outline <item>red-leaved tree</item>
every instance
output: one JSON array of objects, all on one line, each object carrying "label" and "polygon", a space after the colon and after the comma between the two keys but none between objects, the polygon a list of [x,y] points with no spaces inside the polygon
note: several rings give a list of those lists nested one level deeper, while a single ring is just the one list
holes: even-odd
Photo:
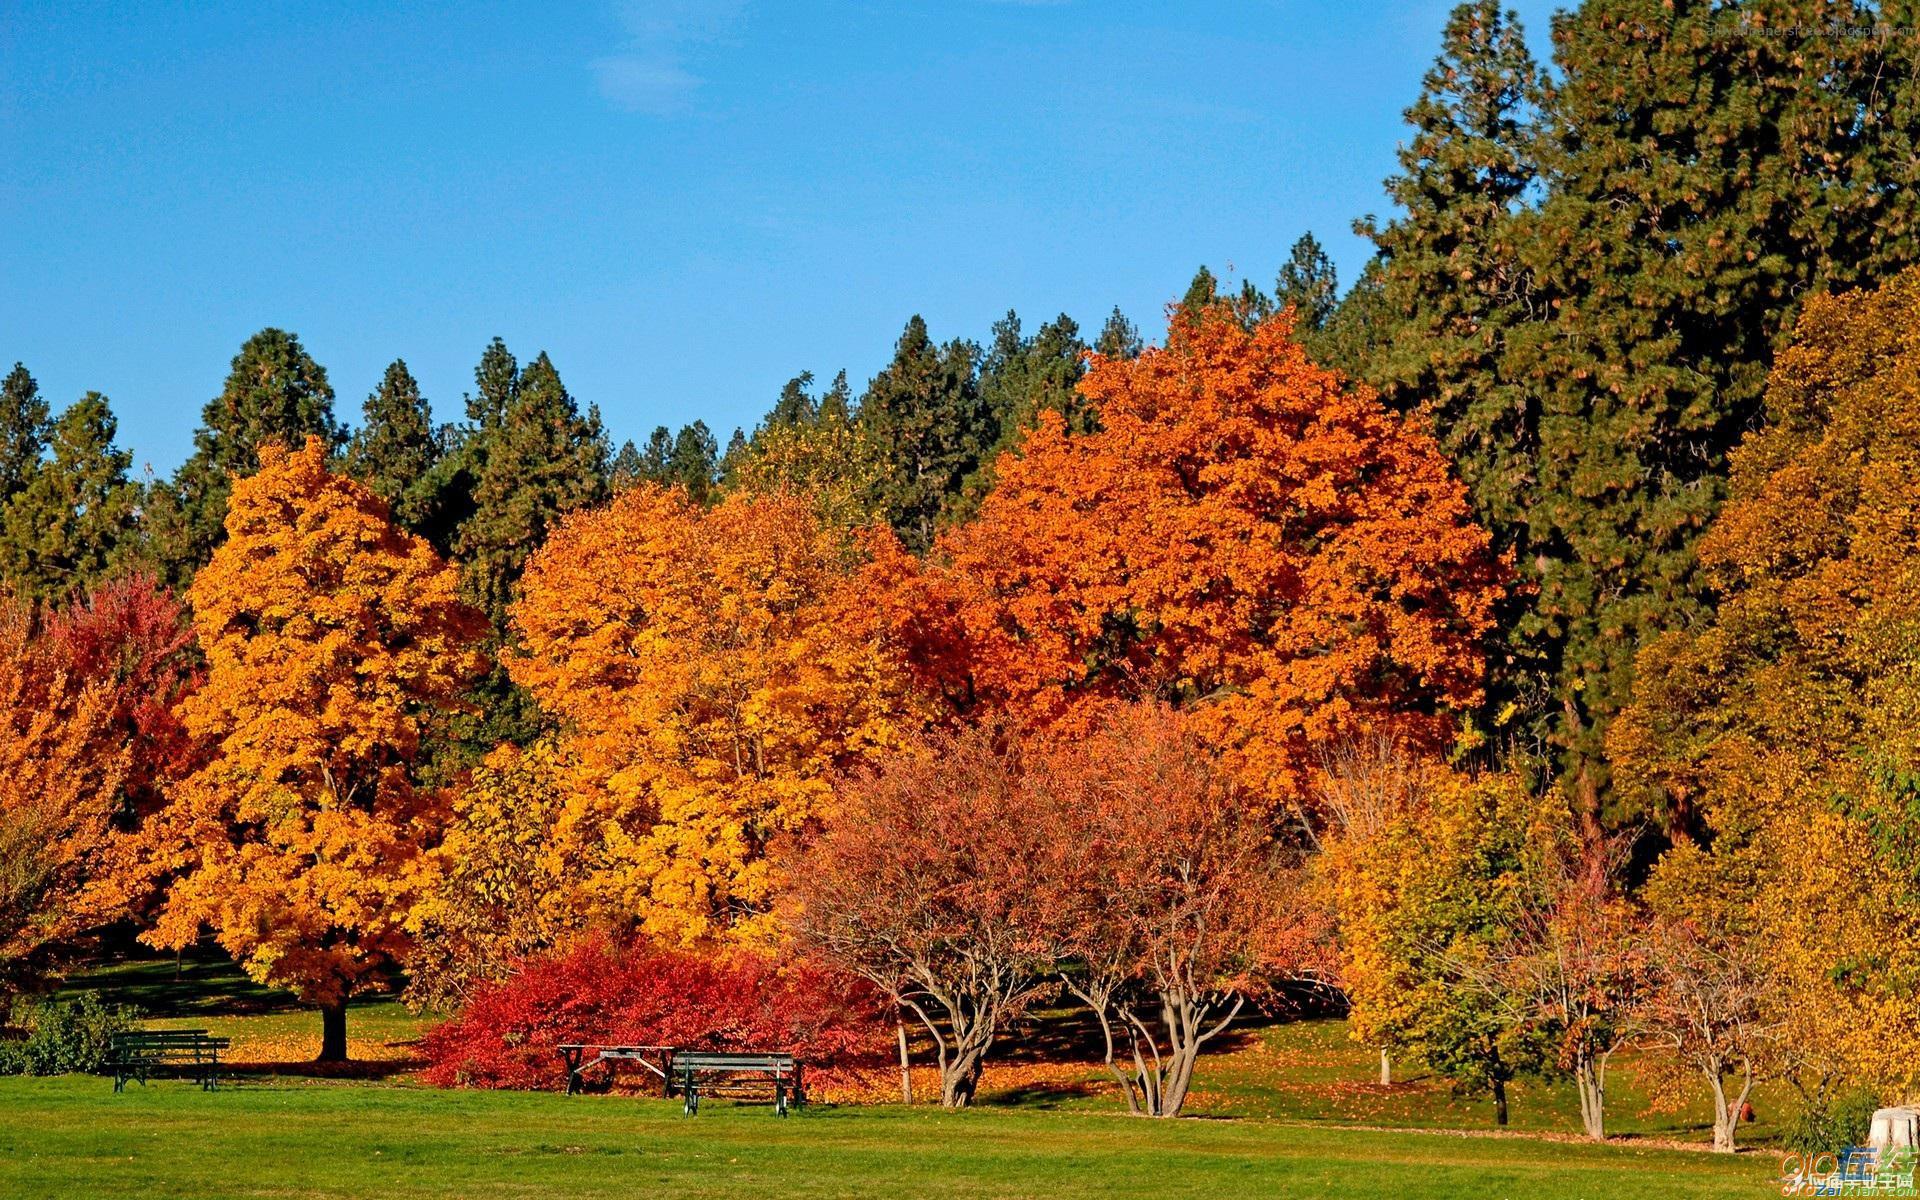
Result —
[{"label": "red-leaved tree", "polygon": [[[1098,1015],[1105,1039],[1105,1059],[1135,1114],[1166,1118],[1180,1114],[1203,1045],[1223,1032],[1248,1001],[1276,975],[1305,969],[1290,937],[1303,890],[1293,856],[1275,842],[1258,806],[1251,804],[1182,714],[1161,703],[1118,706],[1085,739],[1038,754],[1028,811],[1061,832],[1048,859],[1043,911],[1055,922],[1059,947],[1070,959],[1066,985]],[[1128,1067],[1119,1065],[1116,1032],[1125,1040]]]},{"label": "red-leaved tree", "polygon": [[744,950],[715,956],[645,944],[622,946],[590,937],[565,950],[520,961],[509,979],[479,986],[456,1017],[430,1031],[421,1044],[430,1064],[425,1077],[435,1085],[533,1089],[559,1087],[565,1080],[553,1047],[562,1043],[661,1045],[720,1051],[777,1049],[794,1053],[813,1071],[834,1071],[875,1060],[885,1052],[891,1027],[880,1018],[878,996],[863,981],[808,965],[782,965]]},{"label": "red-leaved tree", "polygon": [[1048,989],[1058,955],[1056,926],[1045,909],[1048,859],[1059,835],[1031,808],[1016,745],[1005,729],[972,728],[939,733],[841,785],[827,827],[790,864],[789,923],[800,944],[822,959],[871,981],[921,1021],[937,1049],[943,1106],[966,1107],[975,1096],[985,1061],[1002,1026]]}]

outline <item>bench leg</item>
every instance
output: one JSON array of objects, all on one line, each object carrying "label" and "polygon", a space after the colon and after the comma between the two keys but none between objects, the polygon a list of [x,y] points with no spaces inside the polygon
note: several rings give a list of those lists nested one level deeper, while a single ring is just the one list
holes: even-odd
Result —
[{"label": "bench leg", "polygon": [[690,1069],[685,1074],[683,1082],[684,1104],[684,1113],[689,1117],[697,1115],[698,1103],[698,1096],[694,1081],[693,1073]]},{"label": "bench leg", "polygon": [[776,1077],[775,1086],[775,1107],[776,1115],[782,1118],[786,1117],[788,1113],[788,1103],[786,1090],[784,1084]]}]

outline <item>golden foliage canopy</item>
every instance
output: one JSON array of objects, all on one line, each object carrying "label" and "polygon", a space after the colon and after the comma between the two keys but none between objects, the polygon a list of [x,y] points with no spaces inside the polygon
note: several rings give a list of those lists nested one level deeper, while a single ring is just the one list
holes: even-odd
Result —
[{"label": "golden foliage canopy", "polygon": [[777,881],[768,846],[817,818],[829,796],[831,774],[900,739],[914,706],[867,606],[848,584],[861,556],[843,533],[824,526],[815,501],[789,492],[734,493],[709,510],[677,490],[642,484],[623,493],[605,508],[569,516],[529,565],[512,618],[521,651],[508,662],[510,675],[558,719],[578,772],[553,834],[586,869],[578,902],[603,921],[635,921],[646,933],[682,943],[722,934],[749,940],[772,935],[770,908]]},{"label": "golden foliage canopy", "polygon": [[443,816],[440,798],[417,787],[409,769],[419,754],[423,730],[435,714],[451,707],[480,666],[474,647],[485,620],[456,597],[457,575],[425,542],[395,527],[384,503],[356,482],[328,472],[325,444],[314,438],[301,451],[265,446],[257,475],[235,482],[226,520],[227,540],[195,578],[190,594],[196,633],[207,660],[207,680],[181,710],[190,732],[215,744],[211,761],[174,789],[146,833],[154,869],[174,875],[149,941],[169,948],[190,944],[205,926],[259,980],[290,987],[312,1003],[335,1004],[404,947],[402,923],[420,850],[437,839]]}]

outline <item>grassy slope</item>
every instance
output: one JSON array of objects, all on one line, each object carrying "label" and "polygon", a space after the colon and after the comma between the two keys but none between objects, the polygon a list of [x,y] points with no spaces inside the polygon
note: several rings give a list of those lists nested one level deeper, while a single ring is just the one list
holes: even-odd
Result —
[{"label": "grassy slope", "polygon": [[[1125,1120],[1102,1069],[1085,1060],[1088,1030],[1059,1014],[1030,1030],[987,1075],[983,1109],[959,1115],[895,1105],[826,1107],[778,1123],[763,1109],[714,1104],[689,1123],[672,1103],[623,1097],[444,1092],[406,1085],[406,1060],[424,1021],[385,998],[355,1004],[349,1022],[353,1053],[387,1083],[298,1079],[318,1047],[318,1017],[285,994],[250,984],[216,953],[107,966],[68,985],[143,1008],[152,1026],[204,1026],[233,1037],[244,1080],[218,1095],[168,1080],[118,1096],[99,1078],[0,1080],[0,1196],[605,1196],[663,1184],[687,1196],[1098,1196],[1122,1190],[1147,1195],[1586,1197],[1750,1195],[1773,1179],[1773,1154],[1727,1158],[1624,1143],[1603,1147],[1528,1139],[1380,1132],[1347,1126],[1485,1130],[1488,1105],[1452,1097],[1442,1082],[1417,1075],[1385,1090],[1370,1082],[1377,1067],[1336,1021],[1307,1021],[1245,1031],[1230,1050],[1204,1061],[1191,1112],[1216,1119],[1159,1123]],[[1700,1114],[1647,1115],[1627,1075],[1615,1084],[1611,1125],[1623,1133],[1700,1140]],[[1576,1127],[1568,1089],[1532,1084],[1516,1092],[1514,1118],[1519,1129],[1566,1131]]]}]

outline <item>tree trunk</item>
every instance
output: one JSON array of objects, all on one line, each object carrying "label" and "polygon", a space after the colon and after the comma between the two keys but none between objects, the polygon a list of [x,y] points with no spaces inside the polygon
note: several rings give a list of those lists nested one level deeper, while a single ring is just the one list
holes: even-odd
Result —
[{"label": "tree trunk", "polygon": [[344,999],[332,1004],[322,1006],[322,1045],[317,1061],[325,1063],[346,1062],[348,1058],[346,1027],[346,1008]]},{"label": "tree trunk", "polygon": [[1504,1128],[1508,1123],[1508,1100],[1505,1080],[1496,1078],[1492,1083],[1492,1092],[1495,1105],[1495,1118],[1496,1126]]},{"label": "tree trunk", "polygon": [[1714,1100],[1713,1151],[1733,1154],[1736,1150],[1737,1127],[1753,1087],[1753,1075],[1751,1063],[1747,1063],[1743,1074],[1742,1085],[1737,1095],[1731,1098],[1727,1095],[1723,1076],[1717,1071],[1706,1072]]},{"label": "tree trunk", "polygon": [[950,1109],[968,1108],[975,1097],[984,1065],[985,1045],[963,1045],[957,1049],[948,1063],[943,1066],[941,1082],[943,1107]]},{"label": "tree trunk", "polygon": [[908,1037],[903,1019],[897,1019],[896,1025],[902,1096],[902,1102],[910,1106],[914,1101],[910,1065]]},{"label": "tree trunk", "polygon": [[1575,1063],[1574,1076],[1580,1104],[1583,1129],[1587,1136],[1596,1141],[1605,1141],[1604,1114],[1604,1066],[1592,1061],[1583,1061]]},{"label": "tree trunk", "polygon": [[1381,1086],[1392,1086],[1392,1065],[1389,1050],[1382,1046],[1379,1051],[1379,1082]]}]

